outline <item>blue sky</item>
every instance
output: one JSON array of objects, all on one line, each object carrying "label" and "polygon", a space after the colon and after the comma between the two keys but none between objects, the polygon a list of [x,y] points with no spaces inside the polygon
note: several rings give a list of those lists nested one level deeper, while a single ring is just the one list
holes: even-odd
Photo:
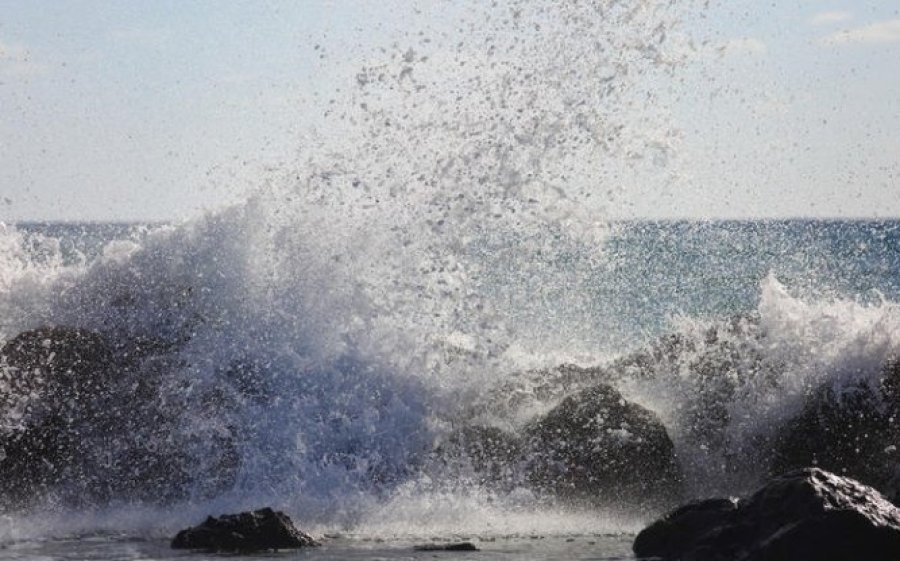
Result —
[{"label": "blue sky", "polygon": [[[29,2],[0,0],[0,220],[139,220],[179,218],[235,200],[294,157],[327,100],[322,96],[353,73],[341,72],[365,59],[366,49],[389,42],[412,30],[441,28],[448,9],[438,14],[423,2],[418,11],[401,2],[306,1],[302,2],[101,2],[89,1]],[[900,216],[900,1],[786,0],[770,3],[746,0],[714,1],[702,16],[685,21],[683,31],[696,42],[691,61],[664,90],[681,139],[668,176],[652,181],[637,177],[623,188],[610,213],[630,217]]]},{"label": "blue sky", "polygon": [[707,17],[715,21],[711,35],[723,54],[692,69],[693,90],[699,95],[686,94],[679,113],[685,133],[685,170],[694,175],[693,188],[681,188],[677,201],[688,215],[691,208],[709,207],[714,215],[900,216],[900,1],[851,2],[808,0],[760,7],[762,3],[745,1],[714,4]]}]

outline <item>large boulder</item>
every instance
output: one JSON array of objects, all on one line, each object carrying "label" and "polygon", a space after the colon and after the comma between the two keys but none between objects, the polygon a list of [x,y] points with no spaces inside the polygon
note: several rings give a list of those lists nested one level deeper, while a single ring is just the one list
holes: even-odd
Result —
[{"label": "large boulder", "polygon": [[217,518],[211,516],[200,525],[180,531],[172,541],[171,547],[175,549],[196,549],[220,552],[250,552],[285,549],[292,549],[319,545],[312,537],[297,529],[289,517],[282,512],[273,511],[270,507],[254,511],[221,516]]},{"label": "large boulder", "polygon": [[640,405],[630,402],[612,386],[600,383],[568,395],[547,413],[537,417],[515,432],[490,426],[470,425],[455,430],[434,451],[440,469],[450,469],[453,474],[493,489],[506,491],[522,487],[529,488],[546,498],[577,506],[605,506],[657,512],[674,504],[681,495],[681,476],[672,441],[658,417]]},{"label": "large boulder", "polygon": [[686,329],[681,332],[665,335],[650,343],[644,348],[614,361],[607,369],[614,375],[647,383],[658,391],[661,387],[677,396],[680,405],[675,412],[681,436],[680,447],[689,452],[686,458],[715,457],[715,462],[703,461],[699,471],[720,468],[727,473],[737,469],[757,452],[749,447],[752,443],[734,438],[728,428],[734,425],[732,415],[735,402],[743,396],[777,388],[783,375],[784,365],[764,351],[773,343],[756,316],[738,315],[702,328]]},{"label": "large boulder", "polygon": [[523,462],[523,443],[521,438],[517,435],[493,426],[471,425],[454,431],[436,450],[436,455],[445,465],[450,464],[462,475],[471,475],[474,480],[490,487],[509,488],[520,484],[520,467]]},{"label": "large boulder", "polygon": [[659,418],[649,410],[628,401],[615,389],[607,385],[601,384],[567,397],[556,407],[525,429],[528,445],[528,478],[531,485],[573,502],[611,506],[619,505],[653,510],[672,504],[680,494],[681,477],[672,442]]},{"label": "large boulder", "polygon": [[724,520],[730,519],[738,507],[737,499],[710,499],[691,502],[674,510],[642,531],[636,538],[633,548],[638,557],[657,557],[668,560],[677,560],[683,558],[685,551],[689,551],[694,544]]},{"label": "large boulder", "polygon": [[513,373],[505,377],[499,384],[480,393],[464,409],[464,418],[478,418],[503,419],[514,424],[520,419],[523,410],[543,409],[569,395],[601,383],[611,383],[611,375],[607,370],[599,366],[583,367],[571,364],[563,364],[555,367],[527,370]]},{"label": "large boulder", "polygon": [[653,557],[669,561],[840,561],[855,559],[870,561],[891,561],[900,558],[900,510],[874,489],[855,481],[814,467],[792,472],[774,479],[748,499],[737,502],[730,500],[714,500],[691,504],[674,511],[639,533],[633,545],[635,555],[640,558]]},{"label": "large boulder", "polygon": [[38,414],[57,414],[60,407],[72,407],[85,408],[97,405],[95,397],[107,389],[116,372],[114,355],[110,346],[102,336],[92,331],[65,327],[46,327],[24,332],[7,342],[0,350],[4,374],[10,390],[3,400],[15,399],[21,395],[40,393],[47,405]]},{"label": "large boulder", "polygon": [[7,389],[0,402],[0,418],[2,422],[0,444],[3,452],[0,461],[0,492],[6,505],[24,504],[50,487],[63,482],[81,482],[93,475],[83,468],[84,451],[82,433],[88,427],[99,425],[107,414],[110,388],[115,382],[116,366],[112,350],[103,337],[91,331],[62,327],[47,327],[24,332],[6,343],[0,350],[0,370]]},{"label": "large boulder", "polygon": [[895,363],[883,369],[880,376],[874,380],[862,380],[842,385],[830,384],[818,389],[807,401],[802,411],[775,436],[771,473],[781,473],[804,466],[812,465],[856,479],[877,489],[896,502],[900,499],[900,363]]},{"label": "large boulder", "polygon": [[184,430],[190,404],[193,414],[217,421],[231,406],[227,398],[196,390],[194,403],[187,403],[172,373],[180,364],[148,355],[137,361],[129,351],[128,356],[99,333],[72,327],[45,327],[20,333],[0,348],[0,377],[6,389],[0,397],[0,510],[17,510],[45,501],[71,506],[100,505],[119,500],[163,503],[221,492],[232,484],[239,464],[234,427],[223,422],[210,423],[212,430]]}]

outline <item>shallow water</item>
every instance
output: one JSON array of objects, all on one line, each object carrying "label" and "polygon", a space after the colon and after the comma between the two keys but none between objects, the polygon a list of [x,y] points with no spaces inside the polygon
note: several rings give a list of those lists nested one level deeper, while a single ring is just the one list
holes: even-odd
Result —
[{"label": "shallow water", "polygon": [[[123,535],[89,535],[19,542],[5,545],[0,551],[0,560],[37,560],[42,559],[107,561],[122,560],[164,561],[173,559],[214,560],[236,558],[249,560],[298,559],[313,561],[366,560],[409,560],[454,559],[546,561],[559,560],[604,560],[633,559],[630,550],[632,535],[593,535],[492,537],[454,536],[450,538],[402,538],[384,539],[375,537],[349,536],[325,538],[321,547],[292,551],[283,551],[254,555],[223,555],[171,550],[167,539],[136,538]],[[463,541],[471,541],[481,550],[476,552],[438,552],[414,551],[413,546],[421,544]]]}]

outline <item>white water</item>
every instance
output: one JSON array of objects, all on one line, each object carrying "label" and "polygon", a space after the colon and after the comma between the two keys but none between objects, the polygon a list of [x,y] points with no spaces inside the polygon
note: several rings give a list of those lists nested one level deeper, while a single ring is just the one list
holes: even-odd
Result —
[{"label": "white water", "polygon": [[[634,530],[640,522],[618,513],[563,513],[523,490],[501,495],[484,490],[463,474],[438,480],[416,467],[466,409],[525,369],[568,362],[603,363],[618,355],[622,318],[604,317],[592,299],[590,281],[604,262],[604,241],[614,228],[604,218],[604,206],[614,204],[622,175],[658,172],[670,157],[677,137],[653,96],[652,83],[677,69],[683,47],[675,23],[682,11],[661,0],[626,4],[612,1],[567,5],[514,1],[494,10],[473,2],[458,25],[462,34],[412,34],[383,52],[377,51],[352,75],[311,144],[239,206],[108,245],[100,257],[65,266],[57,242],[48,238],[36,258],[32,240],[10,226],[0,233],[0,339],[46,323],[97,329],[114,341],[154,340],[173,345],[172,350],[140,363],[139,375],[161,379],[157,399],[178,421],[165,437],[190,452],[200,474],[215,470],[206,442],[237,428],[241,463],[233,488],[210,499],[200,484],[191,501],[175,510],[131,504],[82,515],[84,527],[163,533],[208,514],[269,504],[286,509],[318,532],[346,530],[375,535],[580,533]],[[749,353],[736,393],[726,405],[732,420],[726,431],[735,447],[757,431],[769,430],[797,411],[804,394],[824,381],[871,375],[899,348],[897,304],[795,299],[772,277],[762,283],[758,325],[731,336]],[[686,352],[668,366],[673,374],[661,381],[621,380],[627,396],[657,412],[668,426],[696,490],[729,492],[742,489],[760,475],[757,470],[721,474],[722,449],[713,453],[694,437],[683,411],[700,385],[689,367],[694,356]],[[81,531],[56,518],[36,527],[32,518],[8,518],[10,537]],[[553,405],[535,397],[512,415],[500,411],[489,421],[508,427]],[[254,401],[227,373],[237,363],[248,370],[266,398]],[[685,318],[678,332],[701,342],[708,320]],[[751,356],[785,373],[776,381],[754,373]]]}]

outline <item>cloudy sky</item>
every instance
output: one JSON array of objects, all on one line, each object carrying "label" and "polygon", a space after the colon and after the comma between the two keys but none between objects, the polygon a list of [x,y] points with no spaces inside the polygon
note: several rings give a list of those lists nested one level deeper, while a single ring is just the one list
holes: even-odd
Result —
[{"label": "cloudy sky", "polygon": [[[129,2],[0,0],[0,220],[147,220],[180,218],[236,200],[294,157],[324,101],[320,93],[339,86],[340,74],[333,68],[366,56],[360,45],[382,45],[404,30],[440,26],[424,2],[418,12],[397,1],[214,2],[182,1]],[[626,184],[610,212],[621,217],[759,218],[797,216],[900,217],[900,0],[714,0],[703,14],[684,23],[684,32],[694,39],[696,48],[689,63],[665,89],[680,140],[663,181]]]}]

